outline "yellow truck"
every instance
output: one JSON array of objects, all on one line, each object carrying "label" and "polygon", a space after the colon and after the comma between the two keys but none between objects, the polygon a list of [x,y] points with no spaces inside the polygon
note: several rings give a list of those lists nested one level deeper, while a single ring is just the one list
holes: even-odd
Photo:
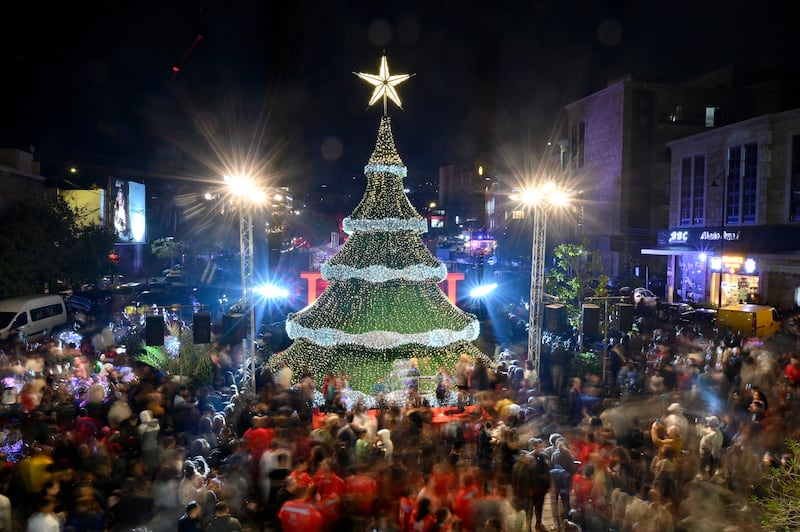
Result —
[{"label": "yellow truck", "polygon": [[780,316],[775,308],[768,306],[752,304],[739,304],[721,308],[717,312],[716,318],[717,326],[720,331],[729,330],[753,337],[764,337],[769,336],[777,332],[781,325]]}]

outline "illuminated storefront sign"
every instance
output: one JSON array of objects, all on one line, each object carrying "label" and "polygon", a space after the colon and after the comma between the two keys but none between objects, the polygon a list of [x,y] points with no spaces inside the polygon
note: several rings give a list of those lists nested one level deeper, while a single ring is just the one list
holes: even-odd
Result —
[{"label": "illuminated storefront sign", "polygon": [[661,245],[684,244],[700,244],[706,242],[719,242],[723,241],[730,242],[738,242],[742,240],[742,236],[741,231],[737,230],[709,229],[671,229],[671,230],[659,232],[659,242]]},{"label": "illuminated storefront sign", "polygon": [[700,240],[713,241],[721,240],[730,241],[738,241],[740,238],[740,231],[709,231],[705,230],[700,235]]},{"label": "illuminated storefront sign", "polygon": [[734,273],[741,270],[748,274],[754,273],[757,269],[757,263],[755,259],[751,258],[746,258],[742,256],[725,255],[721,257],[715,256],[710,258],[710,265],[712,270],[719,271],[722,269],[731,273]]},{"label": "illuminated storefront sign", "polygon": [[673,243],[684,243],[688,242],[688,238],[689,232],[687,231],[671,231],[669,237],[668,242],[672,244]]},{"label": "illuminated storefront sign", "polygon": [[780,276],[793,276],[800,266],[800,259],[797,254],[797,244],[800,240],[800,224],[776,224],[737,224],[733,226],[669,227],[658,231],[655,246],[641,250],[641,254],[668,257],[666,272],[668,292],[683,300],[708,302],[718,305],[768,298],[791,304],[793,294],[800,302],[800,287],[795,291],[787,291],[785,282],[774,283],[770,288],[772,293],[766,294],[767,286],[760,284],[768,273],[774,272]]}]

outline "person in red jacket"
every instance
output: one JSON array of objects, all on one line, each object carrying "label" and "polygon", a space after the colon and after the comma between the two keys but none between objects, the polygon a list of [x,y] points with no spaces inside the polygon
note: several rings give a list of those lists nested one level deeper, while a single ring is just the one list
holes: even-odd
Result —
[{"label": "person in red jacket", "polygon": [[433,470],[431,474],[431,482],[433,490],[438,501],[437,507],[434,512],[440,507],[444,506],[451,510],[452,506],[452,499],[455,486],[457,486],[456,477],[454,473],[447,462],[442,461],[438,463],[434,464]]},{"label": "person in red jacket", "polygon": [[408,485],[407,493],[400,498],[399,507],[399,518],[400,532],[409,532],[410,522],[411,516],[416,506],[416,498],[415,493],[416,491],[412,485]]},{"label": "person in red jacket", "polygon": [[313,478],[311,476],[308,472],[308,468],[309,464],[307,459],[300,458],[295,461],[295,464],[287,479],[293,479],[299,485],[303,487],[308,487],[314,484]]},{"label": "person in red jacket", "polygon": [[325,521],[325,529],[332,530],[341,517],[341,513],[342,499],[345,493],[345,482],[331,470],[333,462],[329,457],[321,462],[320,467],[313,478],[314,483],[318,497],[317,505]]},{"label": "person in red jacket", "polygon": [[796,355],[792,355],[790,358],[790,363],[786,366],[784,371],[788,381],[791,386],[797,387],[800,383],[800,356]]},{"label": "person in red jacket", "polygon": [[413,510],[409,520],[409,532],[431,532],[436,522],[436,518],[430,509],[431,504],[430,500],[426,498],[422,498],[417,503],[417,507]]},{"label": "person in red jacket", "polygon": [[251,428],[245,431],[242,437],[246,449],[250,455],[251,473],[253,479],[256,483],[258,479],[261,458],[264,453],[270,449],[272,441],[274,437],[274,429],[270,425],[268,417],[261,415],[253,416]]},{"label": "person in red jacket", "polygon": [[462,529],[466,532],[474,530],[476,525],[475,520],[475,505],[483,496],[483,491],[476,475],[472,471],[468,471],[463,474],[461,481],[461,487],[457,492],[454,498],[453,507],[453,512],[457,518],[461,521]]},{"label": "person in red jacket", "polygon": [[366,519],[374,517],[374,512],[375,502],[378,496],[378,487],[376,479],[366,472],[359,472],[345,478],[345,500],[347,511],[350,515],[357,518]]},{"label": "person in red jacket", "polygon": [[280,522],[282,532],[322,532],[325,522],[322,514],[311,500],[311,496],[314,489],[313,486],[304,486],[297,483],[296,479],[287,479],[287,490],[293,494],[294,498],[284,503],[278,513],[278,518]]},{"label": "person in red jacket", "polygon": [[579,472],[574,475],[572,481],[571,507],[580,511],[583,516],[592,510],[594,491],[594,481],[593,483],[594,467],[592,464],[584,464]]}]

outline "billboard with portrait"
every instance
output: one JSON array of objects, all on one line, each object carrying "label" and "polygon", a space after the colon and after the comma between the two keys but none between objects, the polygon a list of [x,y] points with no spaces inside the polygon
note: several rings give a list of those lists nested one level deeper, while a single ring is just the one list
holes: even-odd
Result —
[{"label": "billboard with portrait", "polygon": [[110,217],[114,232],[117,236],[119,243],[144,243],[146,238],[145,207],[146,201],[145,184],[113,177],[109,179]]}]

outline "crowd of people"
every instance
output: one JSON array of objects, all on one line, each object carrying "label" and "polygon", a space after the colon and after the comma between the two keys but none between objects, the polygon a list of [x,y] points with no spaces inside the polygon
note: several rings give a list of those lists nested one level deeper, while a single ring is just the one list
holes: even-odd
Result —
[{"label": "crowd of people", "polygon": [[758,494],[764,472],[787,467],[785,437],[797,437],[800,376],[798,351],[730,336],[714,341],[686,331],[666,338],[655,332],[632,333],[604,348],[600,373],[576,374],[572,364],[578,346],[567,338],[545,349],[541,373],[511,346],[491,365],[463,356],[455,368],[440,368],[434,393],[407,404],[385,402],[373,410],[361,401],[348,401],[346,377],[316,376],[307,368],[263,370],[255,393],[193,386],[140,363],[127,368],[99,360],[89,341],[85,346],[46,344],[35,350],[9,350],[0,357],[4,381],[0,486],[0,531],[71,532],[139,530],[188,532],[238,530],[510,531],[546,530],[546,523],[561,530],[742,530],[757,528],[757,511],[747,497]]}]

